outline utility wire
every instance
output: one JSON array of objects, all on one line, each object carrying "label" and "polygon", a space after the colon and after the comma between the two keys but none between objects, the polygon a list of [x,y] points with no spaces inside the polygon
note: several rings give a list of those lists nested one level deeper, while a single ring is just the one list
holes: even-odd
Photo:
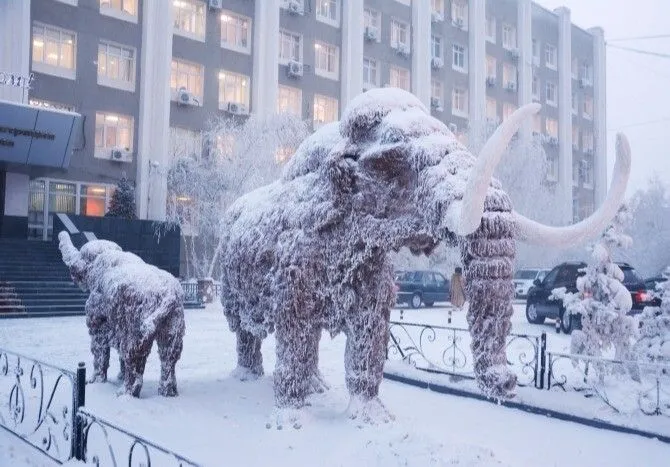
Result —
[{"label": "utility wire", "polygon": [[666,59],[670,58],[670,54],[656,52],[639,49],[621,46],[606,43],[607,46],[611,48],[618,49],[634,53],[653,56],[661,58],[666,58]]},{"label": "utility wire", "polygon": [[660,34],[662,35],[641,36],[633,37],[629,37],[610,39],[606,40],[609,42],[615,42],[634,41],[641,40],[662,39],[666,39],[670,38],[670,34]]},{"label": "utility wire", "polygon": [[616,128],[611,128],[606,131],[610,131],[609,132],[617,131],[628,128],[635,127],[644,126],[654,124],[666,122],[670,122],[670,117],[665,117],[667,118],[663,118],[655,120],[643,122],[628,124],[620,126]]}]

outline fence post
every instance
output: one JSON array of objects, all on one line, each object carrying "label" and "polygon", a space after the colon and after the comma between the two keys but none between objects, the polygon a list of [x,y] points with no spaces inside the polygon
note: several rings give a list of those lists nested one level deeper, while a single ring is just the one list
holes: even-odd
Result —
[{"label": "fence post", "polygon": [[546,332],[542,332],[540,339],[540,347],[539,351],[540,363],[539,379],[538,383],[536,387],[539,387],[539,389],[544,389],[545,376],[546,368],[546,348],[547,340]]},{"label": "fence post", "polygon": [[83,434],[84,428],[84,422],[78,417],[79,409],[85,405],[86,370],[85,362],[79,362],[76,374],[76,389],[74,409],[74,424],[73,449],[75,459],[83,461],[84,459],[84,449],[83,442],[84,438]]}]

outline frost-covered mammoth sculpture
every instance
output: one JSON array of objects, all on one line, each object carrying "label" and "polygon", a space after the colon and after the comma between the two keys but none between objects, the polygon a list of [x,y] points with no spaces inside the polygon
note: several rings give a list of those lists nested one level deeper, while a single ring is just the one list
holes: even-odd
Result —
[{"label": "frost-covered mammoth sculpture", "polygon": [[517,380],[506,364],[505,342],[510,326],[515,239],[552,245],[568,245],[599,233],[616,213],[624,193],[631,161],[625,138],[619,137],[612,189],[602,207],[591,217],[575,225],[561,228],[542,226],[513,211],[509,197],[491,175],[520,124],[541,108],[535,103],[519,109],[502,124],[475,158],[412,94],[390,88],[368,91],[352,100],[339,123],[327,125],[304,141],[286,167],[282,179],[238,199],[226,213],[222,271],[222,299],[228,323],[238,338],[238,373],[255,376],[263,373],[260,342],[269,332],[276,332],[277,356],[274,383],[277,406],[300,407],[318,380],[318,347],[321,328],[346,334],[345,366],[347,387],[358,410],[381,405],[377,399],[385,358],[390,308],[394,303],[393,272],[388,253],[408,246],[415,254],[429,254],[441,242],[461,248],[470,305],[468,316],[477,381],[487,396],[509,397]]},{"label": "frost-covered mammoth sculpture", "polygon": [[64,262],[69,268],[73,279],[81,288],[90,292],[85,306],[86,320],[91,338],[91,348],[94,359],[94,375],[90,382],[106,382],[111,348],[115,348],[119,354],[121,372],[119,376],[124,385],[120,392],[138,397],[141,390],[146,361],[155,339],[161,363],[161,374],[158,392],[164,396],[177,396],[175,366],[181,355],[185,330],[183,303],[183,291],[179,281],[167,272],[146,263],[136,255],[124,251],[115,243],[104,240],[93,240],[83,245],[80,251],[75,248],[67,232],[60,232],[59,237],[59,246]]}]

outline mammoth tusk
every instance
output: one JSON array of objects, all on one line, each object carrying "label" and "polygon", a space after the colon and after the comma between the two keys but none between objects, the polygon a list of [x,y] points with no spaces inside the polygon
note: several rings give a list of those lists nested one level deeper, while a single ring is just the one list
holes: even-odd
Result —
[{"label": "mammoth tusk", "polygon": [[616,160],[611,185],[606,199],[599,209],[589,217],[578,223],[563,227],[554,227],[541,224],[526,217],[516,212],[512,212],[517,227],[516,238],[529,243],[556,246],[566,246],[578,244],[600,234],[608,225],[615,216],[623,201],[629,176],[631,163],[631,151],[627,138],[622,134],[618,134],[616,142]]},{"label": "mammoth tusk", "polygon": [[518,109],[506,120],[499,126],[483,147],[471,171],[460,206],[460,210],[456,215],[454,230],[458,235],[467,235],[473,232],[479,227],[484,211],[484,205],[488,188],[496,168],[509,143],[525,119],[537,113],[541,108],[540,104],[532,103]]}]

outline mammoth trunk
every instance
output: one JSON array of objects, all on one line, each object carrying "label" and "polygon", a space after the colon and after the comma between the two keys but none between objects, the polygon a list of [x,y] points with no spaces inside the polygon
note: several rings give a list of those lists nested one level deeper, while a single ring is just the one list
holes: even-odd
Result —
[{"label": "mammoth trunk", "polygon": [[516,376],[508,369],[505,349],[506,341],[511,325],[513,289],[512,280],[515,245],[513,238],[515,224],[511,215],[511,205],[506,193],[490,187],[486,198],[484,213],[479,228],[465,239],[461,248],[464,267],[466,296],[470,303],[467,318],[472,339],[471,347],[473,358],[475,375],[480,388],[488,397],[505,398],[511,396],[516,384]]},{"label": "mammoth trunk", "polygon": [[73,244],[70,237],[68,233],[63,231],[58,234],[59,244],[59,249],[61,253],[64,263],[69,267],[73,267],[77,262],[81,260],[81,255],[80,253]]}]

